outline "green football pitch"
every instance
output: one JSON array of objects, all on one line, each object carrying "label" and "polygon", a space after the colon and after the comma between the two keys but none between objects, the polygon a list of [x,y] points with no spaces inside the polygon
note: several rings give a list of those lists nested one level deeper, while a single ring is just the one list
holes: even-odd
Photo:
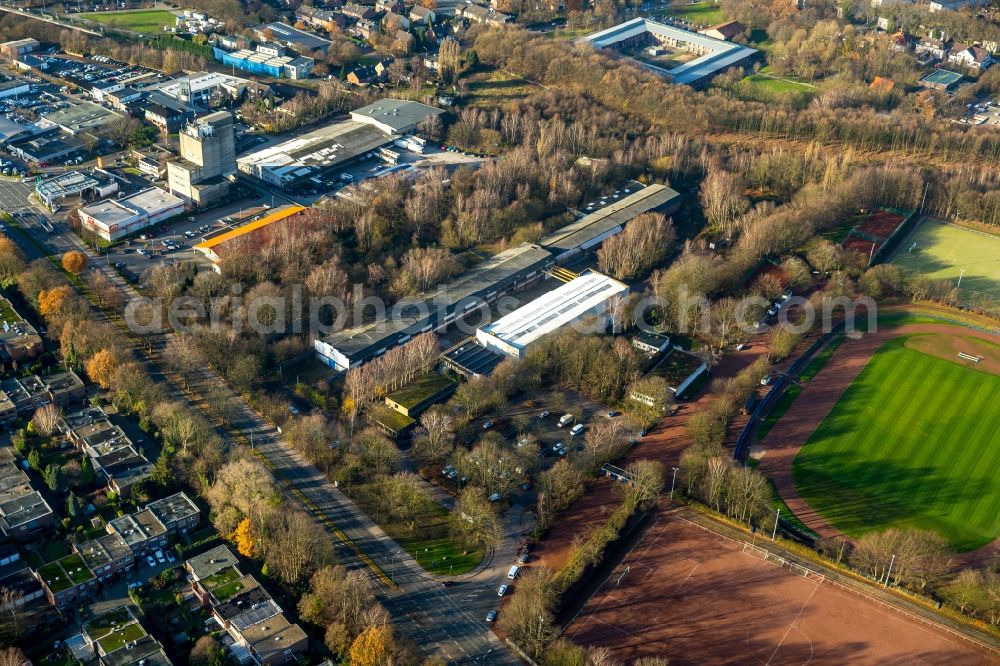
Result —
[{"label": "green football pitch", "polygon": [[956,285],[961,276],[960,296],[963,300],[978,296],[995,304],[1000,302],[1000,237],[969,229],[926,219],[914,234],[899,248],[893,262],[908,272],[920,274],[936,280],[943,279],[954,280]]},{"label": "green football pitch", "polygon": [[958,551],[969,551],[992,541],[1000,532],[1000,411],[996,406],[996,396],[1000,394],[1000,377],[904,347],[905,337],[887,342],[871,359],[793,461],[793,478],[800,495],[830,523],[851,537],[896,526],[936,531]]},{"label": "green football pitch", "polygon": [[88,13],[80,14],[84,18],[120,28],[147,33],[162,33],[165,26],[171,27],[176,24],[176,16],[172,12],[164,10],[136,10],[132,11],[120,11]]}]

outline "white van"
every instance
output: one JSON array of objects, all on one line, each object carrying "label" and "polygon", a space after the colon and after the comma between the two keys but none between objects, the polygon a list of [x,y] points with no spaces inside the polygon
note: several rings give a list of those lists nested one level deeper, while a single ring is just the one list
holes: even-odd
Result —
[{"label": "white van", "polygon": [[570,433],[573,437],[582,433],[585,427],[583,424],[577,423],[570,431]]},{"label": "white van", "polygon": [[517,565],[513,565],[508,572],[507,577],[512,580],[516,579],[519,575],[520,567]]},{"label": "white van", "polygon": [[560,418],[558,422],[558,427],[562,428],[571,423],[574,419],[573,415],[567,413]]}]

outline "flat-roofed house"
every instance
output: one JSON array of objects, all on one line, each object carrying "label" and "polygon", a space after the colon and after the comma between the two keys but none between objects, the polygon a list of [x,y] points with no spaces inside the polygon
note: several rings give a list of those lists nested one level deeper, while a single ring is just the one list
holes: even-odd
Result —
[{"label": "flat-roofed house", "polygon": [[146,508],[151,511],[165,528],[172,533],[186,533],[191,529],[197,527],[200,521],[200,509],[183,491],[165,498],[148,503]]}]

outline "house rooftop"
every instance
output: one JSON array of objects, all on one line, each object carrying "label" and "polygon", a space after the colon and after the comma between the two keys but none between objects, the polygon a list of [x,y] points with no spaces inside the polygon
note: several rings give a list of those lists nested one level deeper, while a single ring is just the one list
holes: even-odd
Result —
[{"label": "house rooftop", "polygon": [[131,548],[135,546],[163,534],[167,530],[147,509],[136,513],[120,517],[109,522],[109,529],[119,534]]},{"label": "house rooftop", "polygon": [[207,578],[227,568],[237,565],[239,561],[226,545],[220,545],[210,550],[188,559],[185,564],[189,571],[199,580]]},{"label": "house rooftop", "polygon": [[284,614],[279,613],[254,624],[240,631],[242,636],[262,660],[266,662],[293,646],[301,643],[307,636],[299,625],[290,623]]},{"label": "house rooftop", "polygon": [[53,594],[57,594],[74,586],[93,580],[94,576],[85,563],[81,555],[77,553],[73,553],[39,568],[37,574]]},{"label": "house rooftop", "polygon": [[199,509],[189,497],[183,491],[148,504],[146,508],[153,513],[162,524],[166,525],[186,519],[199,513]]}]

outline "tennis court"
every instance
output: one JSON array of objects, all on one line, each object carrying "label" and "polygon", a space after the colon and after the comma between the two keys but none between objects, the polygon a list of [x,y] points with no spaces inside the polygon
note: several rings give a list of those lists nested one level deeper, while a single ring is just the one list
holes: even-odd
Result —
[{"label": "tennis court", "polygon": [[918,228],[899,248],[893,261],[907,272],[922,275],[935,280],[954,280],[956,287],[961,277],[960,300],[984,299],[994,305],[1000,303],[1000,237],[931,219],[924,219]]}]

